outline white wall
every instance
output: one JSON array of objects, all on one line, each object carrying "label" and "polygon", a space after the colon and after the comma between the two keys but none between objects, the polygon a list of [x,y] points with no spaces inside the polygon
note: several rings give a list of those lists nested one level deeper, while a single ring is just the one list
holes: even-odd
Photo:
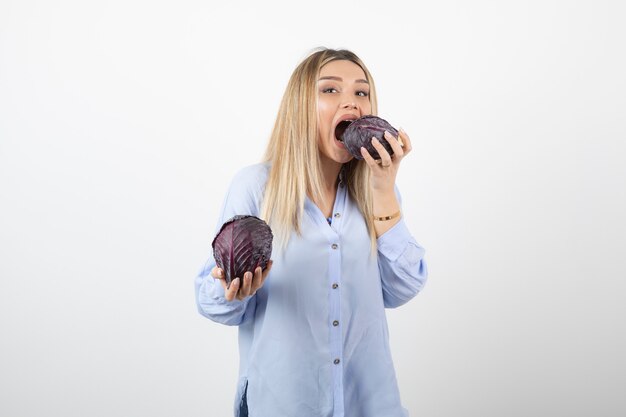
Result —
[{"label": "white wall", "polygon": [[626,237],[626,61],[624,50],[626,7],[619,1],[439,1],[291,2],[234,2],[230,5],[184,0],[175,2],[130,0],[106,2],[2,0],[0,10],[0,416],[228,416],[231,412],[237,369],[236,329],[213,324],[196,313],[192,281],[207,255],[225,188],[233,172],[260,159],[290,72],[313,46],[348,47],[361,56],[374,74],[380,96],[380,115],[408,131],[416,149],[404,162],[399,180],[407,222],[427,253],[431,280],[414,301],[389,313],[392,349],[404,402],[412,416],[626,416],[625,259]]}]

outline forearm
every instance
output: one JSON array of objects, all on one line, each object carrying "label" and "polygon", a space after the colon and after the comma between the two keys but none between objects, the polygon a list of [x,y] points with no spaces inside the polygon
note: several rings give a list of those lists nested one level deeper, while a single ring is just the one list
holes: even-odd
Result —
[{"label": "forearm", "polygon": [[[373,190],[373,214],[375,218],[390,216],[400,211],[400,205],[394,189],[386,191]],[[400,221],[401,215],[399,215],[392,219],[383,221],[377,220],[374,221],[374,225],[377,239]]]}]

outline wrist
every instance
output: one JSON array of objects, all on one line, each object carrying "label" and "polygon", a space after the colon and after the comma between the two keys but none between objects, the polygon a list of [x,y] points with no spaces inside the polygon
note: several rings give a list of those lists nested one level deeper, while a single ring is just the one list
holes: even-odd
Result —
[{"label": "wrist", "polygon": [[378,216],[374,215],[373,218],[374,221],[382,222],[383,221],[389,221],[397,218],[401,216],[401,211],[399,210],[395,212],[384,216]]},{"label": "wrist", "polygon": [[372,213],[375,218],[384,217],[397,217],[397,214],[400,210],[400,206],[396,196],[395,192],[388,193],[374,194],[373,199]]},{"label": "wrist", "polygon": [[372,196],[374,201],[391,201],[396,200],[396,196],[395,191],[393,187],[389,188],[387,188],[379,190],[375,189],[372,190]]}]

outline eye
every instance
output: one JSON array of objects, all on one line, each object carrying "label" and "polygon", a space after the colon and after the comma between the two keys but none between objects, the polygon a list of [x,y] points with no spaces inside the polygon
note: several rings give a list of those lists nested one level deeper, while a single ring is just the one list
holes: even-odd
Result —
[{"label": "eye", "polygon": [[365,91],[358,91],[356,94],[356,95],[361,97],[365,97],[369,96],[369,93]]},{"label": "eye", "polygon": [[323,93],[330,93],[337,92],[337,90],[336,89],[332,87],[329,87],[322,90]]}]

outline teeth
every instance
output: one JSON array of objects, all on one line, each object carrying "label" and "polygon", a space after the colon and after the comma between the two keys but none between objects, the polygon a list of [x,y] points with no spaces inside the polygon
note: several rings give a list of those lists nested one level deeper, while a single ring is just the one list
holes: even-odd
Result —
[{"label": "teeth", "polygon": [[349,120],[343,120],[339,122],[335,128],[335,136],[338,141],[343,142],[342,136],[346,129],[354,120],[355,119],[351,119]]}]

